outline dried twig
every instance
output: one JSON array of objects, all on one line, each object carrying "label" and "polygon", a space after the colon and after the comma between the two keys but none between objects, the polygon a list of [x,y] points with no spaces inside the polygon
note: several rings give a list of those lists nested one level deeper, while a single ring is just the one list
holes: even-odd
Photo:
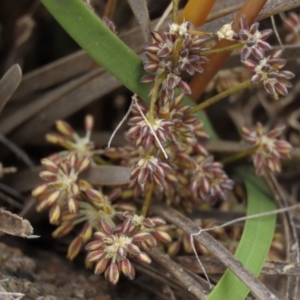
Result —
[{"label": "dried twig", "polygon": [[206,290],[201,284],[197,282],[185,272],[183,268],[181,267],[175,262],[166,254],[161,253],[158,249],[154,249],[151,251],[147,253],[156,261],[171,273],[174,278],[175,278],[182,283],[181,284],[185,286],[185,287],[188,291],[199,299],[203,300],[207,297],[207,293],[208,294]]},{"label": "dried twig", "polygon": [[[208,233],[204,232],[200,235],[195,236],[195,240],[196,240],[204,246],[215,256],[228,268],[249,288],[254,295],[260,299],[285,299],[280,296],[276,296],[271,292],[250,272],[224,247],[219,243],[211,236]],[[155,214],[160,216],[169,222],[177,226],[185,232],[190,235],[199,232],[200,228],[189,219],[184,216],[175,210],[162,204],[155,204],[151,209]]]}]

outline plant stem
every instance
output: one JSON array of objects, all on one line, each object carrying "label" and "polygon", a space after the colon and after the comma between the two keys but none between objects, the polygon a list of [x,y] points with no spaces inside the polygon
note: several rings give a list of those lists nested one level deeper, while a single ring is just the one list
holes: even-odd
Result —
[{"label": "plant stem", "polygon": [[252,83],[250,80],[248,80],[221,93],[211,98],[210,98],[196,106],[192,108],[187,112],[190,113],[190,114],[198,112],[219,101],[226,97],[235,93],[245,88],[249,87]]},{"label": "plant stem", "polygon": [[216,49],[205,51],[200,52],[200,55],[205,56],[213,55],[215,54],[231,51],[237,49],[239,49],[243,47],[243,45],[242,43],[238,43],[238,44],[231,45],[226,47]]},{"label": "plant stem", "polygon": [[183,23],[181,22],[187,21],[191,22],[194,26],[198,27],[204,24],[206,20],[208,15],[210,12],[216,1],[217,0],[189,0],[184,9],[183,12],[178,19],[178,23]]},{"label": "plant stem", "polygon": [[146,195],[145,198],[141,212],[141,215],[145,217],[146,217],[151,201],[154,187],[154,183],[152,183],[154,182],[150,183],[147,189]]},{"label": "plant stem", "polygon": [[107,18],[112,19],[114,14],[117,2],[117,0],[108,0],[107,4],[106,4],[104,12],[104,16],[109,17]]},{"label": "plant stem", "polygon": [[215,34],[206,32],[195,30],[188,30],[188,33],[193,35],[202,36],[206,36],[204,37],[211,36],[215,36],[213,35]]},{"label": "plant stem", "polygon": [[179,0],[173,0],[172,16],[172,21],[173,23],[177,23],[178,17],[178,12]]},{"label": "plant stem", "polygon": [[223,164],[227,164],[235,161],[241,158],[245,157],[254,153],[257,148],[256,146],[243,151],[241,151],[237,153],[225,158],[219,161]]},{"label": "plant stem", "polygon": [[152,89],[151,95],[150,106],[149,105],[148,120],[151,125],[152,124],[154,120],[154,109],[158,94],[159,88],[162,82],[166,75],[166,73],[163,73],[156,79],[154,85]]},{"label": "plant stem", "polygon": [[176,279],[193,295],[198,299],[202,300],[206,299],[208,292],[207,288],[205,285],[206,281],[202,277],[200,283],[190,276],[181,266],[181,265],[175,262],[166,254],[160,253],[162,252],[155,248],[148,252],[150,256],[164,268]]}]

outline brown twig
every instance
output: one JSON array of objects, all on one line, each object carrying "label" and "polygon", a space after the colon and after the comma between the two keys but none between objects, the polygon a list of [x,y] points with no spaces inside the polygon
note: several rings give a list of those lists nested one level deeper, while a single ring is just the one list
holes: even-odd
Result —
[{"label": "brown twig", "polygon": [[[263,268],[261,272],[263,274],[272,275],[295,276],[300,276],[300,263],[292,263],[285,261],[274,261],[266,260]],[[217,258],[205,255],[199,257],[208,275],[209,274],[222,274],[225,272],[226,268]],[[202,274],[203,272],[202,268],[197,264],[197,258],[190,256],[176,256],[174,260],[185,268],[197,274]]]},{"label": "brown twig", "polygon": [[208,294],[205,288],[186,273],[184,269],[179,265],[175,262],[166,254],[161,253],[158,249],[152,249],[154,250],[148,252],[149,255],[169,272],[170,272],[173,277],[180,281],[182,285],[184,285],[186,289],[198,299],[203,300],[207,297]]},{"label": "brown twig", "polygon": [[[193,238],[203,245],[240,279],[251,291],[258,299],[285,299],[281,296],[276,296],[269,290],[250,272],[245,268],[243,264],[234,257],[228,250],[215,240],[212,236],[205,232],[203,232],[199,235],[195,236]],[[158,215],[163,218],[167,221],[177,226],[185,232],[190,235],[195,234],[201,229],[188,218],[183,215],[172,208],[162,204],[157,204],[153,205],[151,209],[154,214]]]},{"label": "brown twig", "polygon": [[181,296],[184,300],[185,297],[186,299],[191,296],[189,292],[181,285],[181,282],[179,282],[172,277],[162,276],[165,274],[162,272],[162,268],[156,268],[151,265],[147,265],[141,264],[137,262],[133,262],[133,263],[135,270],[152,278],[160,283],[160,284],[167,285],[175,291],[177,295]]}]

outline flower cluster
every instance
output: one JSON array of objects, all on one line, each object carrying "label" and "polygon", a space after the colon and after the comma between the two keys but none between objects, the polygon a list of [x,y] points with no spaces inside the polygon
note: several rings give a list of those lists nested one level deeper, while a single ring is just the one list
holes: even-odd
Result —
[{"label": "flower cluster", "polygon": [[203,69],[202,65],[209,61],[206,56],[201,56],[200,52],[205,39],[189,33],[189,30],[195,29],[190,22],[186,22],[180,25],[172,23],[164,33],[157,32],[153,32],[152,35],[154,42],[145,48],[145,54],[147,59],[144,62],[144,68],[147,72],[155,74],[143,76],[141,81],[147,83],[156,81],[160,81],[160,88],[162,92],[160,98],[160,109],[162,110],[166,107],[170,100],[174,99],[175,95],[175,88],[177,87],[185,94],[190,94],[191,92],[189,85],[184,81],[182,79],[182,72],[186,72],[192,76],[195,72],[203,73]]},{"label": "flower cluster", "polygon": [[292,72],[284,70],[284,71],[281,70],[284,66],[286,64],[286,60],[281,58],[282,50],[277,50],[267,57],[262,59],[257,63],[250,59],[248,59],[243,62],[244,66],[255,73],[251,79],[252,83],[255,84],[262,82],[268,94],[269,94],[276,99],[278,99],[280,94],[281,95],[285,96],[289,93],[287,89],[292,87],[292,84],[288,80],[294,77],[294,75]]},{"label": "flower cluster", "polygon": [[133,213],[125,213],[120,215],[123,220],[123,223],[113,228],[107,221],[103,220],[100,221],[100,229],[94,235],[94,241],[90,242],[86,247],[88,254],[86,259],[88,262],[95,263],[95,274],[100,274],[104,272],[105,278],[115,285],[118,281],[121,272],[130,279],[135,278],[135,271],[133,266],[127,257],[133,257],[143,263],[150,264],[151,260],[147,253],[141,250],[149,250],[157,245],[157,240],[167,241],[171,241],[171,237],[166,233],[155,229],[158,224],[164,224],[163,220],[159,218],[146,218],[136,215]]},{"label": "flower cluster", "polygon": [[[244,15],[240,20],[240,29],[238,33],[232,33],[229,39],[239,41],[243,47],[241,51],[241,60],[244,66],[254,74],[251,78],[252,85],[262,82],[267,93],[271,95],[274,99],[278,99],[279,95],[286,96],[288,93],[288,88],[292,88],[292,84],[288,81],[294,77],[293,73],[289,71],[284,71],[280,70],[286,65],[286,60],[281,58],[282,50],[274,51],[271,55],[267,56],[265,55],[265,51],[271,49],[271,45],[265,41],[271,35],[272,31],[270,28],[262,31],[258,31],[259,25],[258,21],[249,26],[246,18]],[[256,60],[256,61],[249,58],[252,54]],[[292,21],[287,23],[291,26]],[[291,19],[295,21],[295,17]],[[224,35],[225,39],[226,35]]]},{"label": "flower cluster", "polygon": [[292,147],[289,143],[283,140],[279,140],[277,139],[282,133],[285,127],[283,126],[277,127],[267,133],[265,133],[264,129],[261,123],[257,123],[254,129],[247,127],[242,127],[242,133],[244,136],[244,138],[247,142],[255,147],[255,150],[253,156],[253,162],[256,169],[256,174],[261,175],[266,171],[274,172],[279,173],[281,170],[281,166],[280,159],[284,159],[289,157]]},{"label": "flower cluster", "polygon": [[258,22],[253,23],[249,28],[247,20],[244,15],[240,20],[240,30],[238,33],[239,41],[244,45],[241,52],[241,60],[244,61],[252,54],[259,60],[262,60],[265,56],[265,50],[271,49],[270,44],[265,41],[271,34],[273,30],[268,29],[261,31],[258,30],[259,26]]},{"label": "flower cluster", "polygon": [[227,200],[228,196],[226,192],[227,191],[232,189],[234,184],[232,180],[228,178],[222,167],[222,164],[214,161],[212,156],[205,157],[200,155],[198,155],[195,160],[197,164],[197,166],[193,173],[189,186],[192,196],[195,200],[199,198],[205,201],[214,203],[218,199]]},{"label": "flower cluster", "polygon": [[[291,83],[288,80],[294,77],[293,73],[289,71],[284,71],[280,70],[286,65],[286,60],[281,58],[282,50],[275,51],[270,55],[266,57],[264,51],[272,48],[265,40],[271,35],[272,31],[270,29],[259,31],[259,23],[254,23],[249,28],[246,18],[242,17],[240,21],[240,30],[238,34],[239,41],[244,44],[241,53],[241,59],[244,66],[249,70],[255,73],[251,78],[251,83],[256,84],[262,82],[267,93],[271,95],[274,99],[278,99],[280,95],[285,96],[289,93],[287,89],[292,87]],[[256,62],[248,58],[252,53],[257,60]]]},{"label": "flower cluster", "polygon": [[299,14],[295,13],[296,12],[291,12],[285,20],[284,20],[283,24],[286,29],[290,32],[286,37],[285,39],[287,43],[296,43],[300,41],[300,18]]},{"label": "flower cluster", "polygon": [[67,122],[60,120],[56,121],[56,127],[60,134],[46,134],[46,140],[51,143],[52,143],[60,146],[68,150],[57,153],[51,156],[51,160],[58,162],[59,161],[70,153],[76,153],[79,158],[86,157],[91,158],[93,153],[94,145],[91,139],[91,134],[94,124],[94,118],[90,115],[85,116],[84,125],[86,133],[85,137],[80,137],[75,131]]},{"label": "flower cluster", "polygon": [[62,210],[66,209],[71,213],[76,213],[78,208],[78,203],[80,199],[80,185],[78,181],[78,175],[87,169],[89,165],[89,159],[85,157],[80,159],[77,154],[73,153],[57,163],[47,158],[46,158],[41,161],[42,164],[47,170],[40,173],[40,177],[47,182],[36,187],[32,192],[33,196],[41,200],[37,208],[38,212],[39,211],[51,206],[49,216],[51,224],[59,224]]}]

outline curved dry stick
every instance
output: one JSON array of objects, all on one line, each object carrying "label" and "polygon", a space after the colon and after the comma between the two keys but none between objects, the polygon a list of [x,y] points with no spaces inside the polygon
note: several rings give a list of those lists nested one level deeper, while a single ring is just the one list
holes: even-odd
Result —
[{"label": "curved dry stick", "polygon": [[[212,236],[205,232],[201,233],[193,238],[200,243],[205,247],[214,255],[229,269],[245,284],[258,299],[279,300],[284,300],[285,298],[279,295],[275,295],[262,284],[249,270],[245,268],[243,264],[232,255],[228,250],[215,240]],[[167,221],[177,226],[185,232],[190,235],[199,232],[200,227],[195,224],[188,218],[183,215],[172,208],[162,204],[156,204],[151,207],[151,211],[157,215],[163,218]]]}]

